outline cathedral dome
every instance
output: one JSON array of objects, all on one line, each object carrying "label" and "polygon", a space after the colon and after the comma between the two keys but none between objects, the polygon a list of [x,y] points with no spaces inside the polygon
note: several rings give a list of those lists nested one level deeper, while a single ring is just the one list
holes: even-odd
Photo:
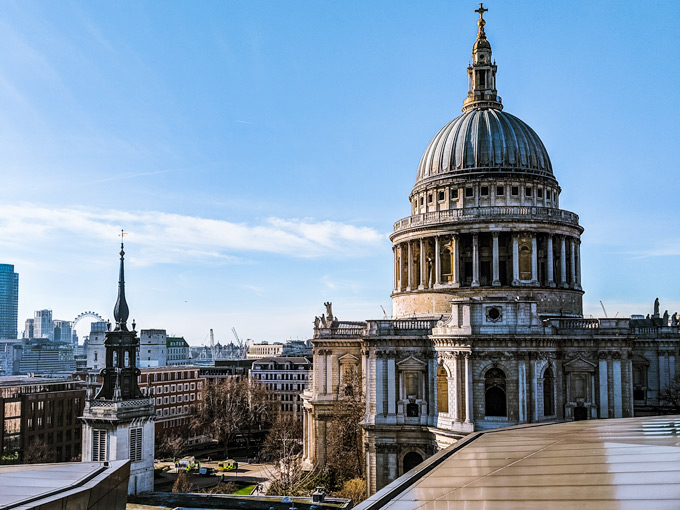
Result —
[{"label": "cathedral dome", "polygon": [[550,159],[544,145],[533,129],[520,119],[497,108],[472,109],[450,122],[437,133],[427,147],[420,161],[416,185],[428,180],[449,176],[495,172],[525,173],[554,179]]}]

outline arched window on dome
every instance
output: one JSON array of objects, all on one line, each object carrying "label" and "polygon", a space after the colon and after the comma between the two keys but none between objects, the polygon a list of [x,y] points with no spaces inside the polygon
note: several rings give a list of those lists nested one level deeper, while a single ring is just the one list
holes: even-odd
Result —
[{"label": "arched window on dome", "polygon": [[549,367],[544,371],[543,384],[543,416],[551,416],[555,414],[554,395],[554,377],[552,369]]},{"label": "arched window on dome", "polygon": [[439,413],[448,413],[448,381],[446,369],[442,366],[439,366],[437,373],[437,407]]},{"label": "arched window on dome", "polygon": [[502,417],[507,416],[506,387],[506,377],[503,371],[498,368],[491,368],[485,375],[485,416]]}]

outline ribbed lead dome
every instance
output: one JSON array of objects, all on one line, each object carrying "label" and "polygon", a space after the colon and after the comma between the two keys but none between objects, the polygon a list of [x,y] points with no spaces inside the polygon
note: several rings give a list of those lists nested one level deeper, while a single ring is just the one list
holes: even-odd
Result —
[{"label": "ribbed lead dome", "polygon": [[465,174],[495,172],[529,173],[553,178],[552,167],[548,154],[542,142],[534,130],[521,120],[514,116],[501,110],[492,108],[468,111],[450,122],[440,130],[430,142],[420,161],[416,184],[434,178]]}]

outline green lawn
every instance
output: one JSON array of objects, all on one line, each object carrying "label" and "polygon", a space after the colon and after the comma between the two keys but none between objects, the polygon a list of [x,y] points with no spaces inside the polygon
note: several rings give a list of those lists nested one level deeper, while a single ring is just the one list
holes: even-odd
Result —
[{"label": "green lawn", "polygon": [[255,489],[255,485],[249,485],[242,488],[237,491],[232,493],[232,494],[237,495],[250,495],[253,491]]}]

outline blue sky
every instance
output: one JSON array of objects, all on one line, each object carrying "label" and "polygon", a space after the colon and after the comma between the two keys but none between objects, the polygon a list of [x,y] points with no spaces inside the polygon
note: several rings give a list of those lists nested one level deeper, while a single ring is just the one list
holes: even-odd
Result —
[{"label": "blue sky", "polygon": [[[388,237],[393,222],[409,214],[408,196],[422,151],[439,128],[458,115],[467,89],[466,69],[476,32],[476,3],[455,1],[410,2],[400,1],[31,2],[0,2],[0,263],[13,263],[20,274],[20,327],[36,308],[53,308],[55,318],[70,319],[88,309],[110,318],[116,297],[118,230],[126,229],[128,296],[132,316],[141,328],[163,328],[200,345],[213,327],[219,341],[231,340],[231,327],[255,341],[310,337],[313,318],[329,299],[340,319],[378,318],[390,305],[392,255]],[[532,125],[545,143],[562,189],[561,207],[578,213],[586,230],[582,239],[585,314],[601,315],[600,299],[610,314],[648,313],[657,295],[663,309],[680,310],[677,150],[680,130],[679,2],[519,2],[488,2],[487,31],[498,65],[498,88],[506,110]]]}]

